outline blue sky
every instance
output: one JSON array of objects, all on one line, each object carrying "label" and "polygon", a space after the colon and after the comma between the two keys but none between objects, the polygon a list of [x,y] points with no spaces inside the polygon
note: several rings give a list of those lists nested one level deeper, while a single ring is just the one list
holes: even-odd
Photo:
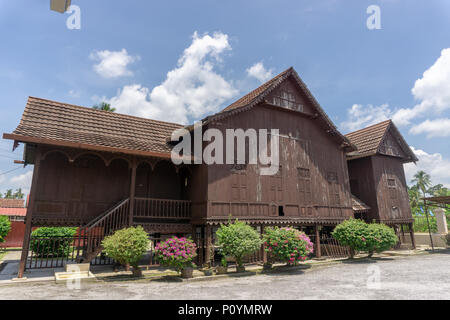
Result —
[{"label": "blue sky", "polygon": [[[171,121],[190,122],[218,110],[267,79],[290,66],[294,67],[336,125],[345,133],[387,118],[393,118],[403,135],[416,152],[420,160],[417,167],[410,165],[406,166],[407,179],[420,167],[432,174],[432,182],[450,185],[450,48],[450,1],[444,0],[379,0],[225,1],[155,1],[71,0],[81,11],[81,30],[70,30],[65,25],[71,13],[61,14],[49,10],[49,0],[0,0],[0,107],[1,111],[0,126],[3,132],[12,132],[19,121],[28,96],[35,96],[89,107],[102,100],[111,102],[121,112]],[[22,168],[12,163],[13,158],[21,158],[22,148],[11,154],[12,142],[4,140],[0,142],[0,173],[19,168],[11,173],[0,175],[0,193],[9,188],[29,188],[32,167]],[[381,12],[381,30],[369,30],[366,25],[368,5],[379,5]]]}]

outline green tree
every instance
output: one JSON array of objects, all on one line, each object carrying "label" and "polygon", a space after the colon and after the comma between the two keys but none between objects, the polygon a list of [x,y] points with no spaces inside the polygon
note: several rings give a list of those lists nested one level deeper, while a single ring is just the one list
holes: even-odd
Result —
[{"label": "green tree", "polygon": [[6,237],[10,231],[11,229],[11,223],[8,217],[6,216],[0,216],[0,243],[4,242]]},{"label": "green tree", "polygon": [[14,198],[13,191],[12,189],[7,189],[7,190],[4,195],[4,198],[7,199],[12,199]]},{"label": "green tree", "polygon": [[388,250],[396,245],[399,239],[392,228],[386,225],[377,223],[372,223],[368,225],[368,233],[366,237],[366,244],[368,253],[370,258],[374,252],[378,252],[378,253],[383,251]]},{"label": "green tree", "polygon": [[110,104],[105,102],[101,102],[101,103],[92,107],[93,109],[107,111],[114,112],[117,110],[114,108],[112,108]]},{"label": "green tree", "polygon": [[222,224],[216,233],[217,239],[222,255],[234,257],[238,266],[242,267],[244,257],[251,254],[260,249],[262,241],[261,240],[260,235],[255,229],[243,222],[239,221],[236,218],[236,221],[227,225]]},{"label": "green tree", "polygon": [[147,252],[149,245],[149,240],[147,232],[140,226],[136,227],[131,227],[122,229],[117,231],[112,235],[108,236],[102,241],[102,245],[106,254],[124,266],[128,264],[133,267],[133,274],[137,276],[141,274],[141,271],[139,267],[139,262],[144,254]]},{"label": "green tree", "polygon": [[24,193],[23,193],[21,188],[17,188],[19,189],[16,189],[16,191],[13,195],[13,198],[16,199],[23,199],[24,197]]},{"label": "green tree", "polygon": [[416,185],[415,185],[411,187],[407,187],[407,189],[409,197],[410,206],[413,214],[415,215],[419,215],[423,212],[421,212],[421,207],[423,206],[423,202],[421,199],[420,191]]},{"label": "green tree", "polygon": [[366,239],[369,233],[368,228],[368,224],[361,220],[351,218],[353,219],[346,220],[336,226],[332,233],[333,238],[334,238],[342,245],[350,247],[350,258],[353,258],[355,254],[355,251],[367,251],[367,244]]},{"label": "green tree", "polygon": [[426,197],[427,191],[428,189],[431,185],[431,180],[430,175],[425,172],[425,171],[422,170],[417,172],[411,182],[414,183],[421,192],[423,197]]}]

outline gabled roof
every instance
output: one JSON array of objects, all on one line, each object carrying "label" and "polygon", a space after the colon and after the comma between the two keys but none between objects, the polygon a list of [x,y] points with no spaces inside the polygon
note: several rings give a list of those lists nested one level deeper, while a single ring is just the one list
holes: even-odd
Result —
[{"label": "gabled roof", "polygon": [[26,216],[27,208],[0,208],[0,216]]},{"label": "gabled roof", "polygon": [[387,137],[389,132],[393,134],[404,152],[407,156],[404,160],[407,162],[419,161],[416,156],[404,139],[395,125],[391,120],[385,120],[385,121],[378,123],[356,131],[344,135],[357,147],[357,151],[347,153],[347,159],[353,159],[376,155],[380,152],[380,148],[383,142]]},{"label": "gabled roof", "polygon": [[170,157],[171,148],[166,142],[166,137],[171,135],[173,131],[183,127],[183,125],[147,119],[84,107],[33,97],[29,97],[26,107],[19,125],[12,134],[4,134],[4,138],[26,143],[37,143],[104,151],[125,153],[148,156]]},{"label": "gabled roof", "polygon": [[[341,144],[345,148],[349,151],[356,150],[356,147],[343,135],[339,132],[337,128],[329,118],[292,66],[269,80],[254,90],[237,100],[221,111],[202,120],[203,124],[235,114],[249,109],[260,103],[264,103],[267,96],[284,81],[290,77],[292,77],[294,81],[299,87],[299,88],[307,97],[316,113],[314,115],[315,121],[321,122],[326,131],[337,139]],[[192,129],[191,125],[188,129]]]},{"label": "gabled roof", "polygon": [[0,208],[24,208],[25,206],[25,200],[23,199],[14,199],[4,198],[0,198]]},{"label": "gabled roof", "polygon": [[370,209],[371,208],[358,198],[352,194],[351,196],[352,198],[352,208],[355,213],[359,213],[368,212]]}]

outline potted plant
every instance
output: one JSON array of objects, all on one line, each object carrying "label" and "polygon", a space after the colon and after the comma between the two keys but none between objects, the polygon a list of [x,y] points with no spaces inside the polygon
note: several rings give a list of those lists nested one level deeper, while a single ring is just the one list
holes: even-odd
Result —
[{"label": "potted plant", "polygon": [[246,256],[251,254],[260,249],[261,243],[260,234],[253,228],[244,222],[238,221],[236,218],[236,221],[227,225],[221,224],[220,228],[216,232],[218,244],[220,246],[220,250],[223,256],[229,256],[234,257],[237,265],[236,270],[238,272],[244,272],[245,268],[243,265],[243,258]]},{"label": "potted plant", "polygon": [[290,266],[295,265],[299,262],[306,260],[307,256],[312,253],[314,247],[308,236],[304,233],[291,227],[285,227],[281,228],[277,227],[269,227],[265,228],[264,239],[265,250],[269,253],[272,258],[278,261],[285,262]]},{"label": "potted plant", "polygon": [[209,276],[213,275],[213,270],[210,265],[210,263],[205,263],[202,267],[201,271],[203,272],[205,276]]},{"label": "potted plant", "polygon": [[119,230],[112,235],[108,236],[102,241],[102,245],[107,256],[108,256],[124,266],[128,265],[132,267],[132,272],[133,276],[138,277],[142,276],[142,271],[139,267],[139,262],[143,256],[147,251],[149,241],[147,232],[140,226],[136,227],[132,227]]},{"label": "potted plant", "polygon": [[177,238],[179,237],[172,237],[163,242],[158,243],[155,248],[155,255],[156,259],[161,265],[171,267],[181,274],[183,278],[193,278],[193,260],[196,256],[196,245],[192,240],[185,237]]},{"label": "potted plant", "polygon": [[217,265],[216,272],[218,274],[226,274],[228,270],[228,263],[225,256],[222,256],[221,261],[221,263],[218,267]]}]

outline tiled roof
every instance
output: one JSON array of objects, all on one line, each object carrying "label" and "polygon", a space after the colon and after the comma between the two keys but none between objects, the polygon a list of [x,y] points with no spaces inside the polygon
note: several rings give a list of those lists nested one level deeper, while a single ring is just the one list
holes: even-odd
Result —
[{"label": "tiled roof", "polygon": [[25,206],[25,200],[21,199],[5,199],[1,198],[0,201],[0,208],[24,208]]},{"label": "tiled roof", "polygon": [[352,207],[354,212],[357,213],[361,213],[366,212],[370,210],[370,207],[368,206],[363,202],[355,196],[352,193]]},{"label": "tiled roof", "polygon": [[276,86],[282,81],[283,81],[285,76],[293,70],[292,66],[291,68],[287,69],[268,81],[249,93],[245,95],[225,108],[222,112],[227,111],[241,107],[243,107],[249,104],[267,90],[272,87]]},{"label": "tiled roof", "polygon": [[26,216],[26,214],[27,208],[0,208],[0,216]]},{"label": "tiled roof", "polygon": [[357,147],[357,151],[348,153],[347,154],[347,159],[353,159],[370,156],[377,154],[379,151],[383,141],[389,132],[395,136],[403,151],[407,155],[403,158],[405,162],[419,161],[416,156],[404,139],[392,120],[386,120],[384,121],[362,129],[344,135]]},{"label": "tiled roof", "polygon": [[[204,124],[212,120],[222,118],[239,111],[244,110],[264,101],[265,97],[286,79],[292,76],[295,81],[310,101],[316,113],[314,116],[319,118],[315,121],[321,122],[327,132],[333,136],[348,150],[355,150],[356,148],[345,136],[341,134],[314,97],[292,66],[273,78],[269,80],[257,88],[231,104],[220,112],[219,112],[202,120]],[[189,129],[194,128],[191,125]]]},{"label": "tiled roof", "polygon": [[19,141],[51,144],[56,143],[63,146],[90,148],[101,150],[145,155],[170,154],[171,147],[166,143],[166,139],[175,130],[183,127],[182,125],[142,118],[57,102],[33,97],[29,97],[26,107],[19,125],[11,136],[6,133],[5,137]]},{"label": "tiled roof", "polygon": [[387,129],[391,123],[391,120],[387,120],[368,127],[349,133],[345,135],[352,143],[356,145],[358,149],[357,154],[361,156],[366,155],[372,155],[376,153],[381,143]]}]

